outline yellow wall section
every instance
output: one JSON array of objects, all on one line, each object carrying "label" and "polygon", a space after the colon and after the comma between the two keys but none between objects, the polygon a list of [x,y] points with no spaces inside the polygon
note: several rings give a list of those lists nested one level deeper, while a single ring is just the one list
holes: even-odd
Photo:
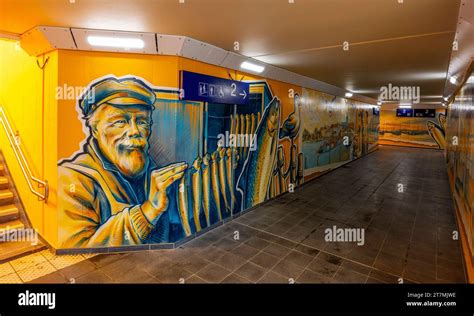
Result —
[{"label": "yellow wall section", "polygon": [[[18,46],[15,41],[0,40],[0,100],[0,104],[4,106],[15,131],[19,132],[22,148],[34,174],[41,178],[49,181],[50,187],[50,199],[46,205],[30,192],[29,188],[3,130],[0,131],[0,147],[3,152],[21,199],[31,223],[46,240],[54,246],[57,238],[56,194],[57,170],[56,163],[57,159],[56,150],[57,144],[56,140],[57,132],[55,126],[57,121],[56,112],[57,107],[55,97],[50,93],[55,90],[57,82],[57,52],[52,52],[49,56],[50,60],[44,70],[44,110],[43,106],[43,71],[37,66],[35,57],[31,57]],[[42,62],[43,56],[37,59]]]}]

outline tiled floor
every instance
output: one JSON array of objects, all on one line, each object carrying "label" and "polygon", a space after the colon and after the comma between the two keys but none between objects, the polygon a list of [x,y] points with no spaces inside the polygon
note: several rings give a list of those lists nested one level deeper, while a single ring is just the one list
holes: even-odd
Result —
[{"label": "tiled floor", "polygon": [[[388,147],[382,147],[378,151],[307,184],[293,193],[287,194],[195,239],[178,249],[95,256],[38,278],[32,282],[65,282],[88,283],[120,282],[127,283],[274,283],[397,283],[402,280],[406,283],[462,283],[466,281],[462,264],[460,244],[451,238],[456,226],[442,151]],[[325,242],[324,230],[334,226],[341,228],[365,228],[365,245],[359,246],[350,242]],[[16,274],[22,281],[29,281],[31,276],[11,262],[17,272],[7,274],[13,282]],[[35,265],[46,271],[61,264],[38,259]]]},{"label": "tiled floor", "polygon": [[20,283],[29,282],[33,280],[44,276],[78,263],[92,257],[91,255],[77,255],[57,256],[53,254],[48,250],[44,250],[1,264],[0,265],[0,283]]}]

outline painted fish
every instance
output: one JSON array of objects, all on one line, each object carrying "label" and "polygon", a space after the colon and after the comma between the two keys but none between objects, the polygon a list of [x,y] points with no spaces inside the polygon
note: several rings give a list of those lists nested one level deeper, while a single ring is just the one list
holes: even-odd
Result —
[{"label": "painted fish", "polygon": [[235,148],[232,149],[234,155],[233,156],[234,162],[233,167],[234,171],[236,168],[237,170],[238,164],[240,157],[238,153],[238,150]]},{"label": "painted fish", "polygon": [[222,219],[221,203],[219,189],[220,191],[220,183],[218,173],[219,160],[218,156],[219,156],[217,151],[216,151],[212,153],[211,157],[212,161],[211,168],[211,180],[213,195],[217,210],[217,214],[220,222]]},{"label": "painted fish", "polygon": [[245,138],[243,138],[248,140],[248,142],[243,144],[244,145],[243,152],[243,159],[244,157],[244,160],[247,155],[250,144],[250,136],[251,128],[250,115],[248,114],[245,115],[246,128],[245,133]]},{"label": "painted fish", "polygon": [[188,204],[187,189],[185,181],[186,177],[184,176],[182,177],[181,177],[178,189],[178,210],[181,220],[182,225],[186,236],[190,236],[191,234],[191,229],[189,224],[188,209]]},{"label": "painted fish", "polygon": [[240,127],[239,118],[237,114],[233,119],[235,121],[234,126],[235,126],[234,129],[234,135],[238,135],[240,132]]},{"label": "painted fish", "polygon": [[255,134],[256,123],[255,121],[256,117],[255,114],[252,113],[250,116],[251,122],[250,134],[252,135]]},{"label": "painted fish", "polygon": [[201,171],[201,167],[202,159],[198,156],[193,163],[193,167],[194,171],[192,174],[192,178],[193,200],[193,211],[195,227],[198,233],[201,229],[200,218],[202,198],[202,192]]},{"label": "painted fish", "polygon": [[440,149],[444,149],[445,147],[445,139],[444,134],[442,130],[438,125],[431,121],[427,121],[426,124],[430,135],[435,141],[438,145]]},{"label": "painted fish", "polygon": [[438,113],[438,120],[440,124],[441,129],[442,127],[443,134],[446,134],[446,130],[447,120],[446,115],[442,113]]},{"label": "painted fish", "polygon": [[226,172],[226,148],[222,148],[217,150],[220,158],[219,165],[219,179],[221,187],[220,186],[222,197],[223,195],[224,203],[226,208],[226,212],[229,212],[230,208],[230,206],[227,198],[226,177],[227,179]]},{"label": "painted fish", "polygon": [[241,173],[238,180],[238,190],[242,196],[242,210],[246,209],[262,202],[268,197],[269,185],[273,172],[273,168],[275,161],[278,145],[281,107],[279,99],[275,97],[266,108],[256,131],[257,139],[257,150],[250,152],[245,162]]},{"label": "painted fish", "polygon": [[230,115],[230,134],[235,134],[235,121],[233,115]]},{"label": "painted fish", "polygon": [[[240,135],[244,135],[246,130],[245,119],[245,115],[241,114],[240,117],[240,126],[241,130],[240,131]],[[244,153],[244,145],[242,142],[242,137],[239,137],[239,153],[242,157]],[[245,157],[244,158],[245,160]]]},{"label": "painted fish", "polygon": [[231,204],[230,206],[232,210],[235,204],[235,196],[233,188],[233,167],[234,163],[233,165],[232,149],[228,148],[226,151],[227,158],[226,159],[227,180],[227,183],[229,188],[231,199]]},{"label": "painted fish", "polygon": [[210,225],[210,214],[211,192],[210,194],[211,189],[210,168],[210,158],[209,154],[205,154],[202,160],[202,167],[201,165],[202,173],[203,195],[203,205],[204,213],[206,221],[208,228]]}]

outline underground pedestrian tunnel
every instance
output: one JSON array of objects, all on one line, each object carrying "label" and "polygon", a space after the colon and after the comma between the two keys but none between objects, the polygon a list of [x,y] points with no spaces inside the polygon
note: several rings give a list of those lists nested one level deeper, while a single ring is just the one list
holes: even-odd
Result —
[{"label": "underground pedestrian tunnel", "polygon": [[474,199],[474,73],[474,4],[471,0],[237,1],[16,1],[0,0],[0,283],[180,283],[472,283],[474,279],[473,203]]}]

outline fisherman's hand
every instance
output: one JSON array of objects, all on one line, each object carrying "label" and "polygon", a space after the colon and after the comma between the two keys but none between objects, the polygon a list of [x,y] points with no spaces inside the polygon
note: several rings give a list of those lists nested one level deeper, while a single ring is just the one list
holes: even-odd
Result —
[{"label": "fisherman's hand", "polygon": [[155,225],[158,219],[160,214],[167,210],[169,202],[167,191],[171,184],[183,177],[184,173],[188,166],[185,162],[170,165],[161,169],[153,171],[151,174],[150,189],[147,201],[142,204],[141,208],[149,222]]}]

